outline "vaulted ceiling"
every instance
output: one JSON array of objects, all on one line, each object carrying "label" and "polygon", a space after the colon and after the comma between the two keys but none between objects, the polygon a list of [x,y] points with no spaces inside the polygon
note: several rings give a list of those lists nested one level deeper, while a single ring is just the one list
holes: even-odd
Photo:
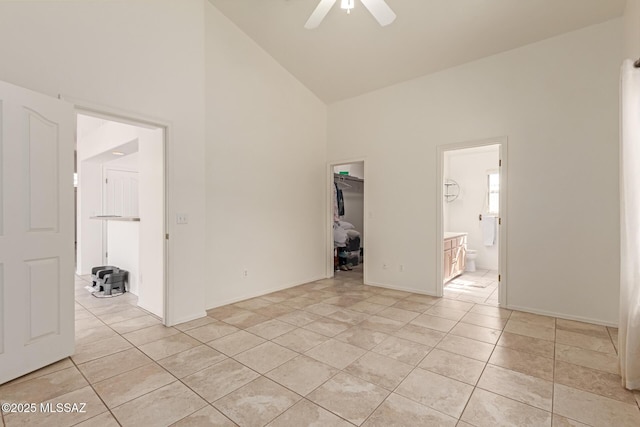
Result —
[{"label": "vaulted ceiling", "polygon": [[381,27],[358,0],[349,16],[342,10],[338,0],[319,27],[313,30],[305,30],[304,25],[320,0],[208,0],[321,99],[330,103],[521,46],[621,16],[624,10],[625,0],[385,0],[398,16],[395,22],[386,27]]}]

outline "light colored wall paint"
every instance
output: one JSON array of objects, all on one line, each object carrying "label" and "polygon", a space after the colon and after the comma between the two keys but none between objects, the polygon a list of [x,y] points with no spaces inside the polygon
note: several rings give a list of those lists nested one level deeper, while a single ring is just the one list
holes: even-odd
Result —
[{"label": "light colored wall paint", "polygon": [[[618,83],[624,33],[621,18],[527,46],[329,106],[328,161],[346,158],[368,158],[368,245],[366,269],[369,283],[436,294],[436,145],[504,136],[508,137],[509,157],[508,302],[513,307],[612,324],[618,321],[618,203]],[[397,268],[402,260],[404,273]],[[383,262],[393,267],[382,269]]]},{"label": "light colored wall paint", "polygon": [[[114,265],[124,270],[128,271],[129,290],[135,295],[139,295],[140,288],[139,283],[140,266],[139,262],[140,252],[140,222],[109,221],[107,225],[107,235],[109,255],[109,265]],[[162,311],[158,314],[162,317]]]},{"label": "light colored wall paint", "polygon": [[78,177],[79,185],[77,189],[77,253],[76,274],[90,274],[92,267],[103,265],[103,224],[97,220],[90,220],[91,217],[102,214],[102,193],[103,173],[101,165],[90,162],[78,159]]},{"label": "light colored wall paint", "polygon": [[640,57],[640,0],[627,0],[624,15],[625,41],[625,57],[636,60]]},{"label": "light colored wall paint", "polygon": [[[140,289],[139,284],[140,267],[139,263],[140,233],[140,228],[137,222],[133,225],[120,225],[120,221],[106,221],[90,219],[90,221],[97,221],[102,223],[105,231],[103,235],[104,243],[104,251],[107,255],[105,265],[112,265],[128,271],[128,289],[138,297]],[[109,164],[103,164],[103,177],[100,188],[95,191],[103,193],[103,203],[102,214],[107,215],[115,215],[133,217],[139,217],[139,202],[138,197],[139,189],[139,174],[137,170],[126,170],[127,168]],[[97,241],[89,243],[96,245],[102,243]]]},{"label": "light colored wall paint", "polygon": [[499,147],[495,146],[490,148],[474,149],[465,149],[445,152],[444,173],[445,178],[451,178],[459,184],[460,192],[457,199],[445,205],[447,218],[442,218],[445,225],[445,231],[468,232],[467,243],[468,249],[477,250],[476,266],[480,269],[498,270],[498,245],[499,237],[496,233],[495,245],[486,247],[483,242],[483,237],[479,214],[488,215],[487,196],[488,187],[487,176],[489,171],[498,171]]},{"label": "light colored wall paint", "polygon": [[[206,274],[200,279],[207,286],[206,305],[211,307],[324,277],[326,257],[324,238],[326,183],[326,106],[216,9],[208,4],[206,10],[206,46],[207,104],[206,108],[207,224]],[[245,268],[249,275],[243,277]]]},{"label": "light colored wall paint", "polygon": [[185,321],[205,315],[204,280],[206,276],[205,249],[204,116],[204,0],[136,0],[132,1],[79,2],[59,1],[33,2],[0,2],[0,39],[12,41],[0,46],[1,67],[0,79],[52,96],[58,95],[115,110],[121,113],[154,118],[169,125],[169,212],[173,218],[177,212],[189,213],[189,225],[176,226],[175,221],[169,222],[170,292],[169,323]]},{"label": "light colored wall paint", "polygon": [[[138,152],[133,153],[124,156],[118,157],[111,161],[105,162],[105,166],[112,168],[123,168],[126,170],[139,171],[138,165],[139,161],[139,157]],[[80,138],[77,139],[80,140]]]}]

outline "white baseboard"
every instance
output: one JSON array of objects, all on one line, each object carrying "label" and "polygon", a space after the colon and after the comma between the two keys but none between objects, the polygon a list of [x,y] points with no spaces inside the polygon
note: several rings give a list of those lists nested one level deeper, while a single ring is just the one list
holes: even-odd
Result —
[{"label": "white baseboard", "polygon": [[434,293],[428,292],[427,291],[417,290],[413,288],[408,288],[400,287],[386,284],[376,283],[378,282],[367,281],[364,285],[374,286],[388,289],[397,290],[414,293],[424,295],[437,297],[438,296]]},{"label": "white baseboard", "polygon": [[297,282],[284,285],[263,290],[257,291],[257,292],[217,302],[215,305],[205,308],[208,310],[219,307],[253,298],[259,297],[264,295],[298,286],[327,278],[329,278],[323,275],[319,275],[305,280],[301,282]]},{"label": "white baseboard", "polygon": [[[579,316],[575,316],[563,313],[560,313],[527,307],[511,305],[499,306],[502,308],[513,310],[554,317],[562,319],[579,321],[603,326],[618,327],[618,322],[610,322],[599,319]],[[400,287],[391,285],[368,281],[366,285],[374,286],[389,289],[398,290],[431,296],[438,297],[434,293],[418,290],[411,288]]]},{"label": "white baseboard", "polygon": [[616,322],[610,322],[599,319],[592,318],[580,316],[576,316],[563,313],[559,313],[551,311],[542,310],[528,307],[524,307],[515,305],[508,305],[500,307],[503,308],[536,314],[554,317],[567,320],[571,320],[594,324],[598,325],[614,327],[617,328],[619,324]]}]

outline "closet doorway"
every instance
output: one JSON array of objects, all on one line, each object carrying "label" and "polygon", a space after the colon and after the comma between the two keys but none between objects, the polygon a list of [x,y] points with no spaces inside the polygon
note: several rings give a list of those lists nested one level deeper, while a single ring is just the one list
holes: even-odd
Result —
[{"label": "closet doorway", "polygon": [[329,164],[328,176],[329,192],[328,233],[327,276],[339,278],[346,281],[364,283],[365,270],[364,265],[366,254],[365,248],[366,236],[366,230],[365,175],[365,160],[355,160],[353,161]]},{"label": "closet doorway", "polygon": [[[166,164],[165,149],[166,128],[162,126],[84,110],[78,110],[76,151],[77,165],[77,204],[76,227],[77,233],[76,294],[85,299],[98,298],[112,298],[104,301],[127,308],[134,306],[144,310],[129,310],[132,316],[150,314],[158,320],[166,321],[166,217]],[[100,266],[114,266],[126,272],[126,293],[119,287],[114,298],[113,291],[105,286],[92,286],[91,274],[93,268]]]},{"label": "closet doorway", "polygon": [[506,305],[506,226],[507,144],[506,137],[441,146],[438,147],[438,171],[437,254],[437,295],[464,301],[492,305]]}]

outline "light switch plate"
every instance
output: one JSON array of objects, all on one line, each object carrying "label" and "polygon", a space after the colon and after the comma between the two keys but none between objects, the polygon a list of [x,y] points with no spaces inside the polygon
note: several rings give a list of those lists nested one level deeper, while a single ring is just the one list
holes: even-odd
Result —
[{"label": "light switch plate", "polygon": [[179,224],[188,224],[188,215],[184,213],[180,213],[176,215],[176,223]]}]

